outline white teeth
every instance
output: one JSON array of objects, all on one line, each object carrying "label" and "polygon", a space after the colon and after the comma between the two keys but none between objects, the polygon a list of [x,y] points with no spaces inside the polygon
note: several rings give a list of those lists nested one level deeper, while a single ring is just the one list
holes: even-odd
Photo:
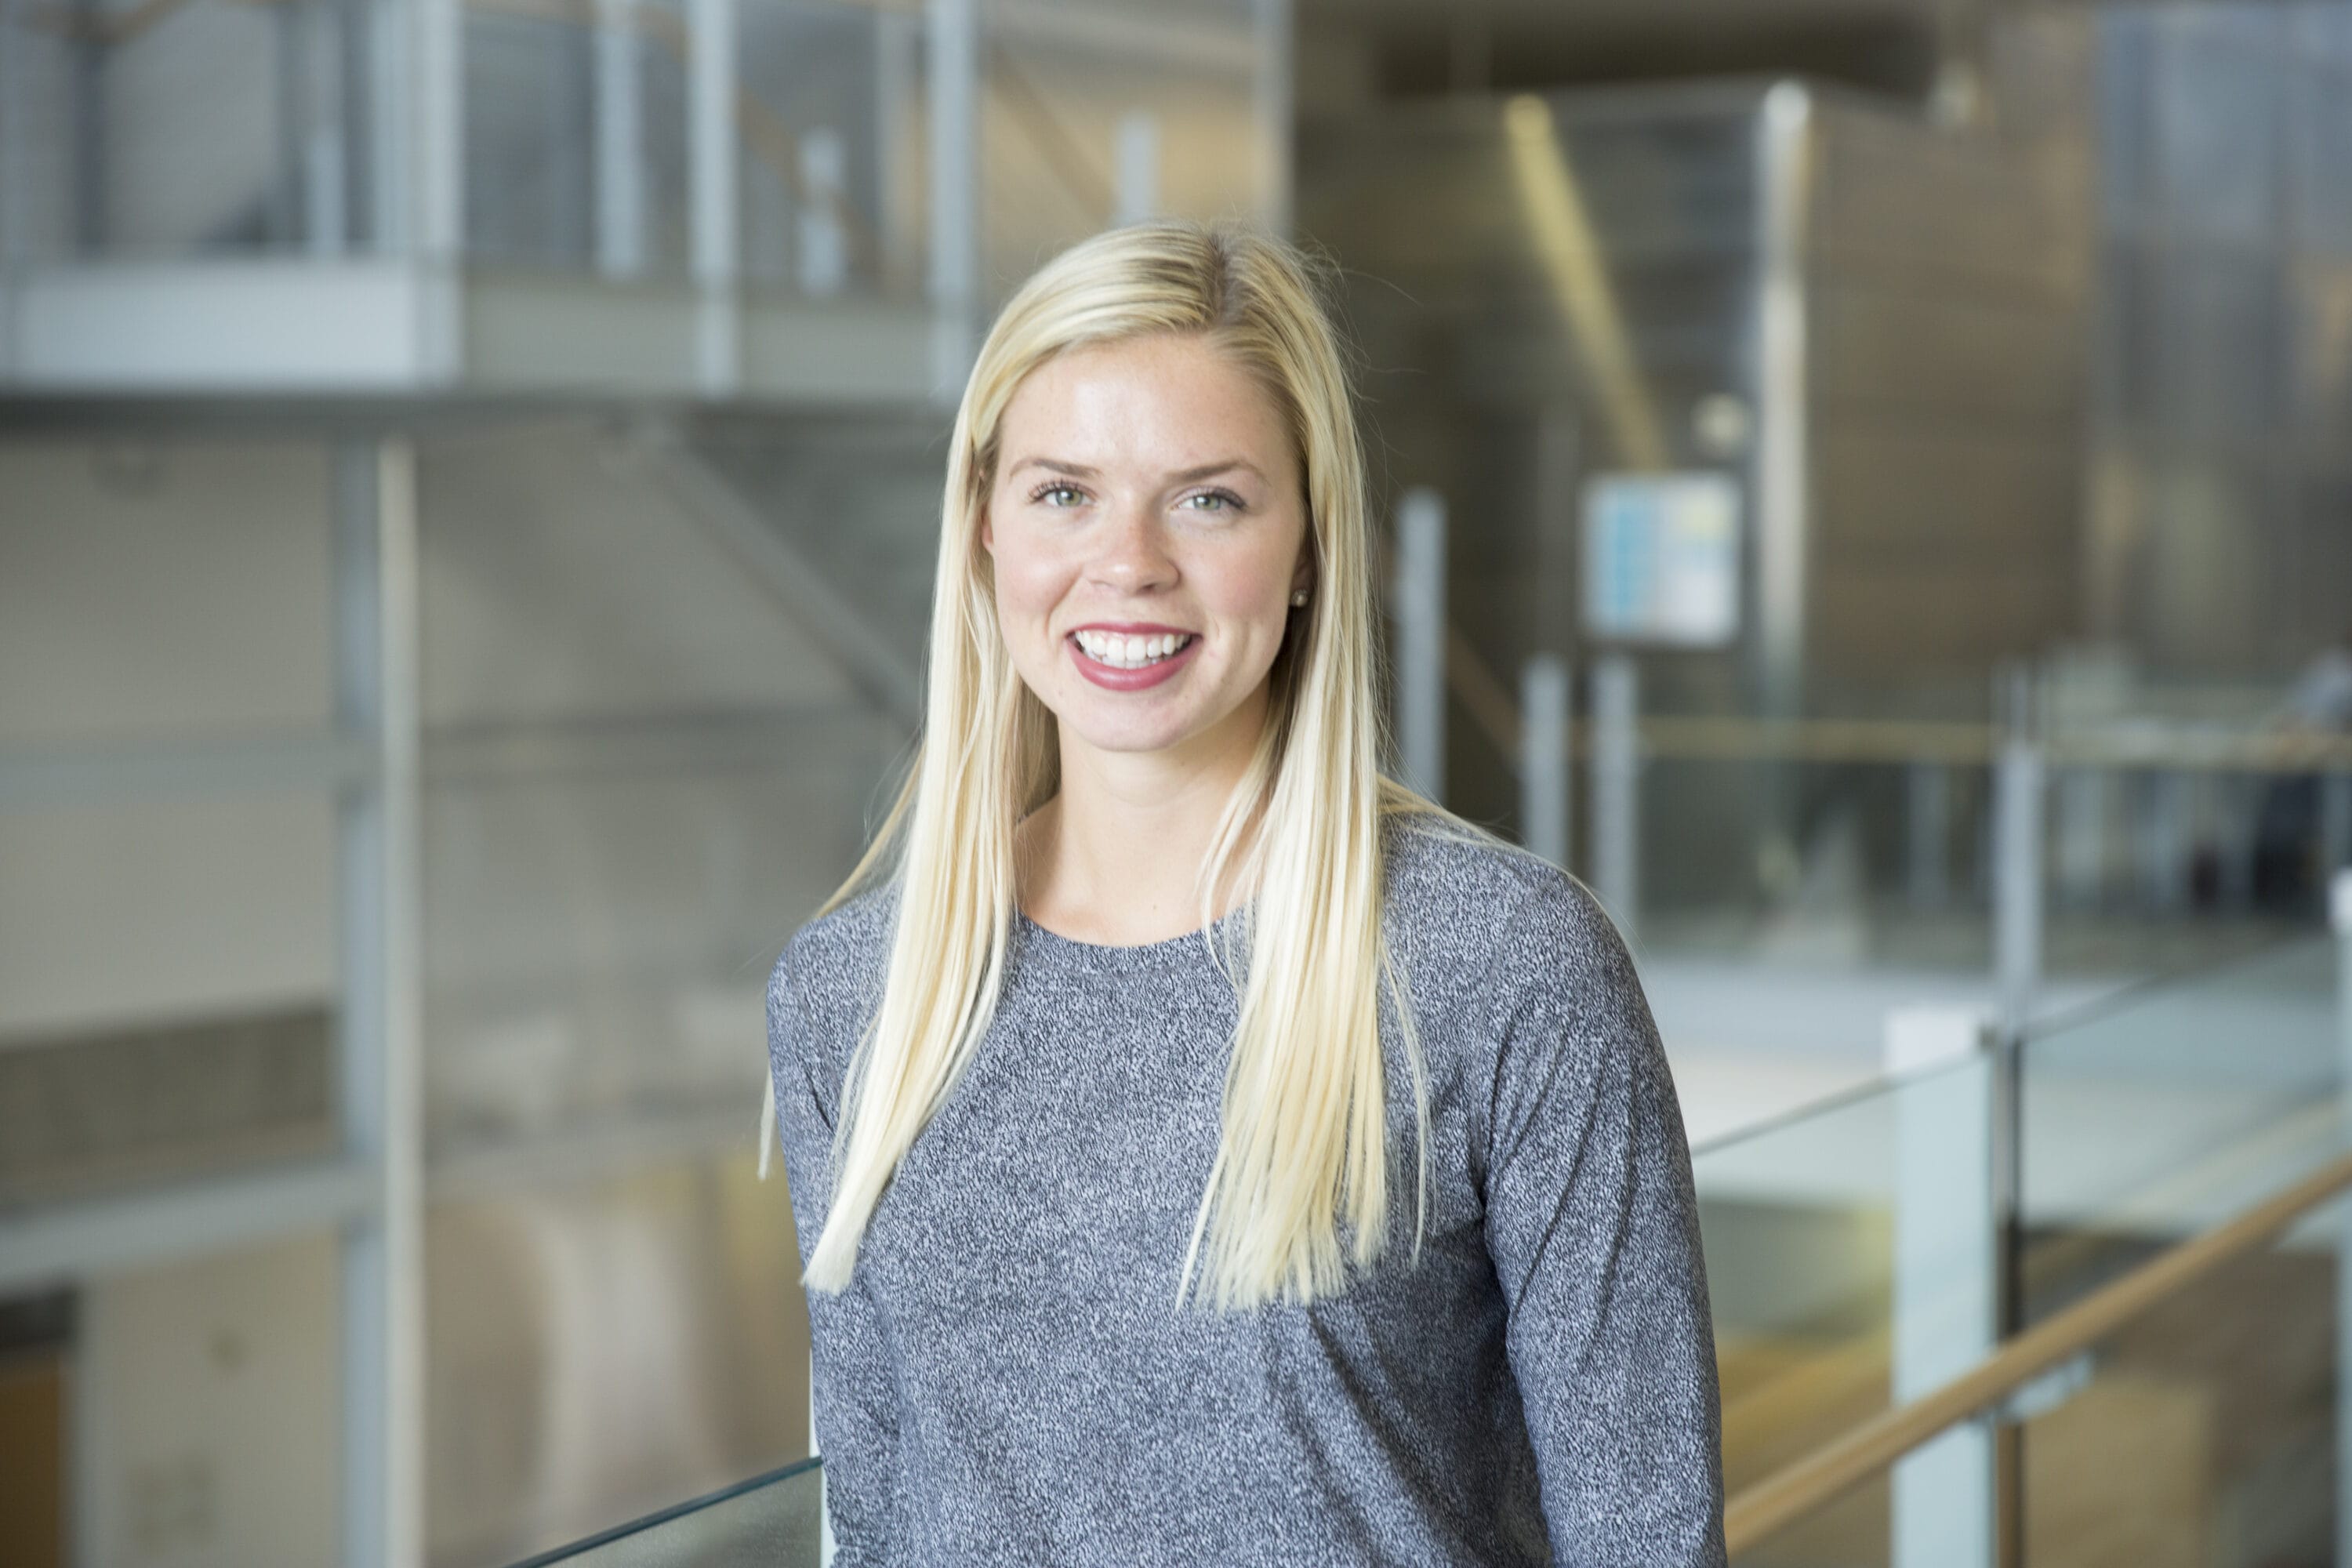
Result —
[{"label": "white teeth", "polygon": [[1074,634],[1084,651],[1096,661],[1117,668],[1140,668],[1173,655],[1192,641],[1192,634],[1160,634],[1150,637],[1128,637],[1086,629]]}]

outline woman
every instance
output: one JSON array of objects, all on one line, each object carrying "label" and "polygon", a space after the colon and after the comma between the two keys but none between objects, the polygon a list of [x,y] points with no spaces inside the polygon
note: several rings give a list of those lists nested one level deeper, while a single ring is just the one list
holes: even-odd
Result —
[{"label": "woman", "polygon": [[781,957],[768,992],[772,1089],[809,1296],[817,1435],[841,1563],[1718,1563],[1723,1560],[1717,1390],[1687,1150],[1666,1062],[1622,943],[1579,883],[1377,773],[1373,560],[1360,452],[1339,344],[1300,254],[1250,232],[1158,222],[1104,233],[1051,261],[1006,305],[979,354],[953,427],[929,645],[925,742],[875,847]]}]

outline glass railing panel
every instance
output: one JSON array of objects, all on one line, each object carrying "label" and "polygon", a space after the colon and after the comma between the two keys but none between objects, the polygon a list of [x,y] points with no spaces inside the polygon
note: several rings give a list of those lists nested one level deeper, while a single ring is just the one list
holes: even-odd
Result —
[{"label": "glass railing panel", "polygon": [[[586,7],[477,2],[467,5],[463,24],[465,159],[465,242],[467,254],[481,260],[583,268],[595,263],[598,209],[596,118],[602,107],[597,35]],[[631,58],[625,73],[641,83],[650,47],[631,29],[624,40]],[[630,89],[642,105],[643,87]]]},{"label": "glass railing panel", "polygon": [[1166,0],[1150,5],[1086,0],[1063,6],[988,6],[983,47],[985,144],[981,198],[981,262],[988,293],[1002,297],[1044,257],[1102,228],[1148,213],[1201,218],[1264,213],[1271,195],[1265,176],[1289,154],[1267,142],[1284,132],[1265,121],[1254,95],[1259,68],[1249,11],[1226,0]]},{"label": "glass railing panel", "polygon": [[[1932,1201],[1934,1180],[1923,1184],[1913,1151],[1957,1144],[1984,1163],[1990,1066],[1980,1056],[1906,1079],[1874,1085],[1742,1134],[1702,1144],[1693,1153],[1721,1381],[1726,1485],[1735,1495],[1889,1407],[1904,1390],[1905,1367],[1941,1346],[1944,1360],[1965,1363],[1975,1352],[1989,1292],[1989,1237],[1955,1229]],[[1744,1562],[1868,1568],[1888,1562],[1889,1488],[1883,1475],[1781,1532]]]},{"label": "glass railing panel", "polygon": [[2021,1282],[2025,1321],[2035,1321],[2137,1259],[2210,1228],[2288,1186],[2344,1148],[2344,1046],[2337,1023],[2336,944],[2314,935],[2185,976],[2135,988],[2059,1017],[2027,1039],[2019,1062]]},{"label": "glass railing panel", "polygon": [[[639,1127],[434,1164],[428,1174],[425,1294],[427,1556],[438,1568],[494,1568],[725,1486],[807,1449],[809,1344],[785,1183],[757,1178],[755,1131],[738,1116],[732,1136],[705,1132],[699,1152],[688,1135]],[[768,1541],[784,1516],[744,1503],[669,1533],[675,1542]],[[735,1562],[683,1554],[646,1562]]]},{"label": "glass railing panel", "polygon": [[514,1568],[816,1568],[821,1560],[822,1487],[819,1462],[812,1458],[516,1564]]},{"label": "glass railing panel", "polygon": [[0,8],[0,101],[7,104],[8,258],[34,262],[100,258],[153,260],[226,254],[338,255],[375,243],[370,108],[379,35],[366,8],[321,0],[250,6],[213,0],[161,0],[157,4],[54,7],[27,4]]},{"label": "glass railing panel", "polygon": [[2095,1568],[2122,1563],[2158,1568],[2331,1563],[2335,1560],[2338,1257],[2345,1245],[2347,1205],[2340,1200],[2315,1211],[2274,1246],[2242,1256],[2132,1320],[2069,1370],[2085,1381],[2021,1424],[2021,1530],[2027,1568]]},{"label": "glass railing panel", "polygon": [[[1631,876],[1643,940],[1655,951],[1757,962],[1802,971],[1870,971],[1981,983],[1990,965],[1990,782],[1985,767],[1939,762],[1809,761],[1770,756],[1684,754],[1762,743],[1758,727],[1731,719],[1719,735],[1702,720],[1682,719],[1645,744]],[[1617,857],[1602,840],[1612,830],[1604,769],[1575,779],[1584,821],[1579,868],[1598,876]]]},{"label": "glass railing panel", "polygon": [[913,10],[811,0],[749,0],[740,19],[741,267],[747,284],[820,300],[845,294],[919,297],[923,288],[922,229],[927,214],[921,175],[927,122],[921,15]]}]

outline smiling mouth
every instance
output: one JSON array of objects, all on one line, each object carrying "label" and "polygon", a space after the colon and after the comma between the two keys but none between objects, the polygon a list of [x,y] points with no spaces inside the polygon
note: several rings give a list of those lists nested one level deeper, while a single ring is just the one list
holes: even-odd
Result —
[{"label": "smiling mouth", "polygon": [[1088,658],[1113,669],[1139,669],[1147,668],[1181,655],[1197,637],[1197,634],[1171,633],[1148,636],[1129,636],[1082,629],[1070,633],[1070,638]]}]

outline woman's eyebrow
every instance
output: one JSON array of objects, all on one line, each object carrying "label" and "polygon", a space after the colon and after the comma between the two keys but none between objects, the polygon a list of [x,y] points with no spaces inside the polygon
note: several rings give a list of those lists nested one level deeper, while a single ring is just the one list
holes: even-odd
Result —
[{"label": "woman's eyebrow", "polygon": [[1007,474],[1017,473],[1025,468],[1038,467],[1080,478],[1097,478],[1097,470],[1093,468],[1041,456],[1031,456],[1014,463]]},{"label": "woman's eyebrow", "polygon": [[1174,472],[1169,477],[1178,482],[1190,482],[1234,470],[1244,470],[1263,480],[1265,476],[1255,465],[1243,458],[1233,458]]},{"label": "woman's eyebrow", "polygon": [[[1190,482],[1233,470],[1244,470],[1263,480],[1265,473],[1253,463],[1242,458],[1231,458],[1172,472],[1168,477],[1175,482]],[[1031,456],[1019,460],[1007,471],[1008,475],[1031,467],[1041,468],[1079,478],[1098,478],[1098,470],[1093,468],[1044,456]]]}]

